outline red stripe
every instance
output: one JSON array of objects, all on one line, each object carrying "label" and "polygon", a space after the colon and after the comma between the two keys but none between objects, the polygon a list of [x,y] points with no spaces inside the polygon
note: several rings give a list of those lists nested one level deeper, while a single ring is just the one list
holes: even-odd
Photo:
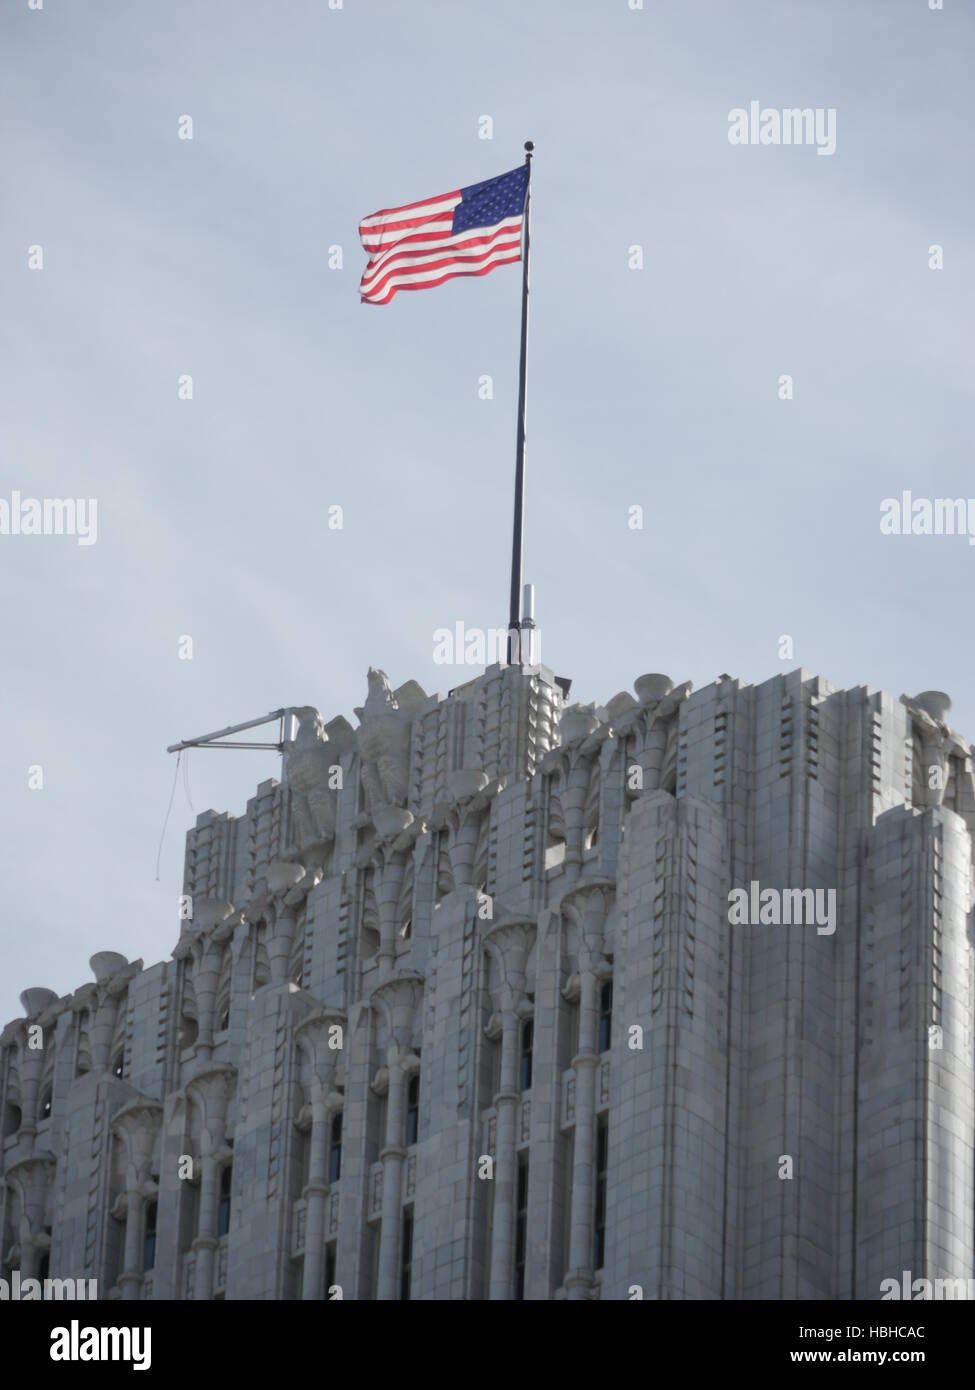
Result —
[{"label": "red stripe", "polygon": [[[473,265],[498,252],[513,249],[517,251],[516,259],[520,259],[520,234],[515,240],[502,239],[487,252],[481,251],[478,255],[467,257],[450,254],[410,269],[410,273],[426,275],[428,271],[435,270],[442,266],[468,262]],[[384,268],[384,273],[365,290],[361,289],[366,279],[365,273],[360,282],[360,293],[370,299],[380,294],[387,281],[396,275],[397,271],[395,267]]]},{"label": "red stripe", "polygon": [[[402,238],[391,238],[385,245],[380,237],[373,245],[368,244],[368,239],[361,240],[363,247],[372,257],[398,245],[399,241],[405,240],[440,239],[453,235],[452,230],[445,230],[425,231],[416,230],[406,232]],[[420,227],[428,225],[424,222]]]},{"label": "red stripe", "polygon": [[390,216],[399,212],[406,211],[411,209],[435,205],[451,198],[460,198],[462,190],[457,188],[432,198],[428,198],[397,207],[382,209],[366,216],[369,217],[381,217]]},{"label": "red stripe", "polygon": [[[510,238],[521,239],[521,225],[478,236],[472,237],[441,247],[432,247],[427,250],[427,255],[434,256],[441,252],[450,257],[457,255],[469,248],[484,245],[494,241],[496,246],[505,245]],[[405,243],[379,258],[371,258],[362,276],[363,282],[369,277],[371,272],[379,268],[380,259],[384,269],[403,259],[414,258],[423,254],[424,248],[413,243],[412,238],[409,244]]]},{"label": "red stripe", "polygon": [[502,258],[478,269],[455,269],[436,279],[420,282],[395,286],[385,298],[376,299],[370,296],[362,296],[361,303],[388,304],[399,290],[418,290],[436,286],[443,283],[447,280],[459,276],[481,276],[493,270],[496,266],[510,263],[520,260],[520,247],[518,254],[510,257]]},{"label": "red stripe", "polygon": [[395,242],[400,236],[408,233],[414,228],[422,227],[432,222],[443,222],[451,225],[454,210],[448,209],[428,216],[412,219],[407,219],[397,223],[378,228],[359,228],[360,239],[365,249],[369,250],[389,242]]}]

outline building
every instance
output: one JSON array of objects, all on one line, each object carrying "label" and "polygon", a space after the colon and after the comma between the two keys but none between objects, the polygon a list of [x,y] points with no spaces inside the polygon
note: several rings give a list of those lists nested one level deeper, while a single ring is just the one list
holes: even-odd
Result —
[{"label": "building", "polygon": [[800,670],[753,687],[726,677],[697,692],[650,674],[603,706],[567,705],[568,684],[544,668],[497,665],[442,699],[373,671],[357,727],[299,708],[281,782],[261,783],[242,817],[205,812],[187,836],[180,935],[171,959],[147,969],[109,951],[92,956],[93,979],[65,998],[34,988],[0,1038],[0,1276],[98,1278],[101,1297],[133,1299],[879,1298],[884,1278],[969,1279],[973,1267],[973,769],[971,749],[945,722],[950,702],[936,691],[901,700],[863,688],[842,691]]}]

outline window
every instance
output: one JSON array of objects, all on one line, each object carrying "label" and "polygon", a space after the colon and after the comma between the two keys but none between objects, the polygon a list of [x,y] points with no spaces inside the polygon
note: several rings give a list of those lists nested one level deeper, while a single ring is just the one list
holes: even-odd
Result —
[{"label": "window", "polygon": [[343,1116],[341,1111],[336,1113],[332,1120],[330,1132],[329,1167],[329,1183],[334,1183],[339,1181],[341,1174],[342,1150],[342,1128]]},{"label": "window", "polygon": [[608,1119],[604,1114],[597,1122],[595,1201],[593,1267],[597,1270],[603,1268],[605,1252],[606,1203],[608,1154]]},{"label": "window", "polygon": [[143,1262],[143,1272],[149,1272],[154,1268],[156,1249],[156,1232],[158,1209],[158,1203],[153,1201],[146,1207],[145,1222]]},{"label": "window", "polygon": [[221,1032],[225,1031],[229,1028],[230,1016],[229,1006],[221,1012],[218,1027],[218,1031]]},{"label": "window", "polygon": [[418,1073],[413,1073],[410,1078],[408,1088],[407,1129],[406,1140],[407,1146],[417,1143],[418,1133],[419,1107],[419,1090],[420,1082]]},{"label": "window", "polygon": [[50,1266],[50,1252],[47,1250],[41,1258],[38,1273],[38,1278],[42,1283],[49,1278]]},{"label": "window", "polygon": [[533,1020],[527,1020],[522,1024],[521,1039],[520,1080],[520,1090],[525,1091],[530,1089],[532,1085],[533,1057]]},{"label": "window", "polygon": [[411,939],[412,935],[412,916],[407,916],[399,928],[399,935],[402,940],[406,941]]},{"label": "window", "polygon": [[601,986],[599,1006],[598,1047],[599,1054],[608,1051],[611,1045],[613,986],[612,981],[607,981]]},{"label": "window", "polygon": [[404,1301],[409,1301],[410,1297],[413,1236],[413,1206],[403,1208],[402,1230],[401,1267],[401,1279],[400,1298]]},{"label": "window", "polygon": [[47,1086],[42,1095],[40,1107],[40,1119],[43,1120],[50,1118],[52,1111],[52,1090],[51,1086]]},{"label": "window", "polygon": [[331,1242],[326,1245],[325,1259],[325,1296],[328,1300],[331,1288],[335,1286],[336,1264],[336,1242]]},{"label": "window", "polygon": [[526,1152],[518,1155],[515,1260],[515,1300],[524,1300],[527,1238],[528,1194],[528,1157]]},{"label": "window", "polygon": [[233,1164],[228,1162],[221,1171],[217,1234],[219,1238],[225,1236],[229,1231],[231,1207],[231,1193]]},{"label": "window", "polygon": [[119,1051],[112,1060],[111,1069],[112,1075],[120,1079],[124,1077],[124,1051]]}]

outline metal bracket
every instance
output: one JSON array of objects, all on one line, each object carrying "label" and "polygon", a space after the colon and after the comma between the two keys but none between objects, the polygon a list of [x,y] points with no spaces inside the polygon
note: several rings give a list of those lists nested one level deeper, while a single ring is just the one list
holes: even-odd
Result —
[{"label": "metal bracket", "polygon": [[[293,735],[293,706],[271,712],[262,717],[234,725],[168,746],[166,752],[171,753],[193,748],[255,749],[276,751],[283,754],[286,741],[290,741]],[[257,742],[243,741],[217,742],[229,735],[271,723],[280,720],[277,742]]]}]

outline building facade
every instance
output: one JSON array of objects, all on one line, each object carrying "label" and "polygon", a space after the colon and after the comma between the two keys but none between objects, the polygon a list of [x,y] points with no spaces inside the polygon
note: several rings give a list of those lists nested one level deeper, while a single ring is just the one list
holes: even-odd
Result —
[{"label": "building facade", "polygon": [[972,750],[947,724],[948,700],[934,691],[901,700],[863,688],[841,691],[801,670],[754,687],[724,676],[699,692],[650,674],[603,706],[568,705],[568,685],[545,668],[498,665],[441,699],[372,671],[357,725],[297,708],[281,781],[262,782],[242,817],[207,811],[188,834],[178,940],[171,959],[148,968],[107,950],[91,957],[93,979],[65,998],[35,987],[0,1037],[0,1277],[97,1279],[101,1297],[128,1299],[880,1299],[885,1278],[970,1279],[973,1264],[973,858],[975,807]]}]

